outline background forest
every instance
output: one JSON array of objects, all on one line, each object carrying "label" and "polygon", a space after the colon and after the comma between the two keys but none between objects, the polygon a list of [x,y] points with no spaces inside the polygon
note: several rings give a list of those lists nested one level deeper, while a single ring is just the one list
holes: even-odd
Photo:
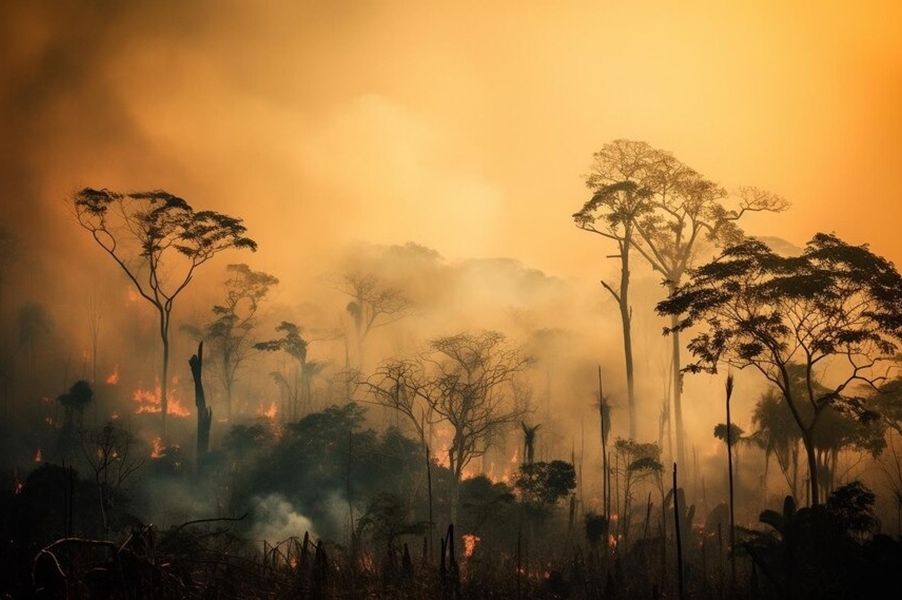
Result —
[{"label": "background forest", "polygon": [[264,8],[241,2],[83,2],[4,3],[0,8],[0,454],[0,594],[19,597],[869,598],[897,582],[902,559],[902,286],[895,181],[900,161],[899,3],[757,3],[745,7],[703,2],[454,3],[277,1]]}]

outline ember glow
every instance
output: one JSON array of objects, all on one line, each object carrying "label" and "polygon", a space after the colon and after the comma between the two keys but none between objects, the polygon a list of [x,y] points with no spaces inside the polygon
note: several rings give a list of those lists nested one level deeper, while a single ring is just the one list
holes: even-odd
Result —
[{"label": "ember glow", "polygon": [[118,363],[114,368],[112,372],[105,378],[105,383],[109,385],[118,385],[120,376],[119,373],[119,368]]}]

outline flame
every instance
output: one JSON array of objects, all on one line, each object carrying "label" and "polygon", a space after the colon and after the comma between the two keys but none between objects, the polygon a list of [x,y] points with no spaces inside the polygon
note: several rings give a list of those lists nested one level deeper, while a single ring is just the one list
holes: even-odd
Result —
[{"label": "flame", "polygon": [[[162,409],[160,401],[161,394],[161,390],[158,379],[153,391],[138,389],[134,392],[133,399],[138,405],[135,411],[137,414],[148,413],[160,413]],[[176,417],[187,417],[191,415],[191,411],[182,405],[175,393],[175,388],[178,382],[178,378],[173,378],[173,386],[167,391],[168,401],[168,415]]]},{"label": "flame", "polygon": [[275,419],[277,415],[277,407],[275,401],[272,401],[268,409],[264,410],[262,408],[258,408],[256,412],[257,416],[261,417],[265,417],[269,419]]},{"label": "flame", "polygon": [[496,466],[494,462],[492,462],[486,476],[494,483],[501,483],[510,484],[519,465],[519,457],[518,448],[515,448],[514,452],[509,462],[505,465],[500,474],[496,474]]},{"label": "flame", "polygon": [[35,455],[34,460],[36,462],[41,462],[43,461],[42,452],[40,448],[38,448]]},{"label": "flame", "polygon": [[119,380],[119,369],[118,365],[115,365],[113,371],[105,378],[105,383],[109,385],[114,385],[118,384]]},{"label": "flame", "polygon": [[464,558],[471,558],[476,548],[477,544],[481,539],[480,537],[473,534],[464,534],[462,537],[464,548]]},{"label": "flame", "polygon": [[157,436],[152,442],[152,450],[150,456],[153,459],[158,459],[164,457],[166,448],[163,446],[162,442],[161,437]]}]

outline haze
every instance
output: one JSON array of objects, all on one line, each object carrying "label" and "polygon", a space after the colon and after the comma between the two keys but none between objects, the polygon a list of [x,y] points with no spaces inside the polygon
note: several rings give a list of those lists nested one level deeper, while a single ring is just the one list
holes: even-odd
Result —
[{"label": "haze", "polygon": [[[0,225],[17,235],[20,256],[3,297],[8,324],[16,304],[28,300],[48,306],[60,325],[87,307],[90,297],[113,297],[105,335],[123,337],[126,281],[72,217],[67,198],[84,186],[125,191],[164,188],[199,208],[241,217],[260,251],[219,257],[177,311],[179,323],[205,319],[224,265],[240,261],[280,277],[277,306],[308,306],[305,319],[327,329],[345,306],[324,280],[356,244],[379,248],[412,242],[439,252],[449,269],[477,260],[499,259],[514,272],[539,273],[544,292],[525,299],[513,281],[490,276],[468,280],[472,287],[445,295],[444,316],[382,339],[385,347],[404,348],[434,332],[454,333],[450,313],[476,324],[496,310],[529,322],[525,329],[576,329],[591,346],[582,357],[590,383],[596,360],[611,360],[612,394],[622,390],[616,307],[597,281],[616,272],[609,245],[575,228],[571,216],[588,197],[583,178],[595,150],[615,138],[642,140],[667,151],[727,188],[753,184],[784,196],[793,206],[787,213],[754,215],[741,223],[748,232],[801,245],[817,231],[834,232],[848,242],[864,244],[898,264],[902,260],[897,193],[902,163],[902,31],[902,5],[896,2],[812,3],[755,2],[742,7],[696,2],[436,3],[404,2],[164,2],[4,3],[1,9],[0,108]],[[653,379],[647,386],[659,391],[665,367],[651,366],[666,354],[658,320],[643,317],[638,335]],[[576,308],[548,300],[563,282],[575,288]],[[83,324],[62,337],[76,356],[87,343]],[[661,294],[655,276],[639,270],[636,293]],[[190,346],[182,345],[174,361],[182,371]],[[589,407],[592,398],[585,389],[572,406]]]}]

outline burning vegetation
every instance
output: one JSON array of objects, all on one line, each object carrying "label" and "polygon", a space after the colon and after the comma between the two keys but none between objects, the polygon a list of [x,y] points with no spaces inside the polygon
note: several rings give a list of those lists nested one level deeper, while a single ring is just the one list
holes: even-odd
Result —
[{"label": "burning vegetation", "polygon": [[[617,300],[627,372],[616,375],[621,354],[583,325],[598,314],[598,296],[511,261],[445,262],[435,251],[416,245],[359,248],[336,261],[320,307],[269,304],[279,279],[238,262],[224,268],[222,284],[200,290],[210,305],[173,328],[173,303],[215,253],[256,247],[237,218],[195,209],[169,192],[120,193],[85,188],[74,196],[79,222],[120,268],[134,296],[122,325],[135,336],[99,365],[99,320],[93,321],[94,347],[82,355],[84,376],[58,386],[67,359],[37,361],[46,316],[31,304],[23,314],[35,356],[0,389],[6,402],[4,427],[27,434],[2,455],[10,464],[0,554],[0,592],[15,597],[137,597],[139,589],[159,598],[349,597],[490,598],[702,597],[720,599],[793,597],[865,597],[893,581],[902,567],[899,451],[902,440],[897,344],[902,340],[902,279],[891,264],[861,247],[821,233],[792,257],[779,255],[735,228],[743,211],[783,211],[780,198],[745,188],[732,210],[720,205],[729,195],[666,153],[620,140],[598,155],[591,200],[573,217],[578,227],[620,244],[621,282],[601,288]],[[662,371],[662,391],[633,359],[642,328],[665,316],[671,369]],[[723,247],[707,265],[687,267],[702,257],[678,238],[672,219],[695,207],[698,228]],[[657,303],[625,304],[630,283],[648,283],[655,271],[675,278]],[[727,374],[726,394],[701,387],[691,375],[725,368],[760,374],[759,380]],[[681,399],[693,397],[704,433],[688,436]],[[628,280],[631,251],[650,260],[645,282]],[[146,329],[145,303],[156,310],[159,329]],[[894,494],[880,504],[874,483],[887,484]],[[111,229],[110,214],[127,221]]]}]

